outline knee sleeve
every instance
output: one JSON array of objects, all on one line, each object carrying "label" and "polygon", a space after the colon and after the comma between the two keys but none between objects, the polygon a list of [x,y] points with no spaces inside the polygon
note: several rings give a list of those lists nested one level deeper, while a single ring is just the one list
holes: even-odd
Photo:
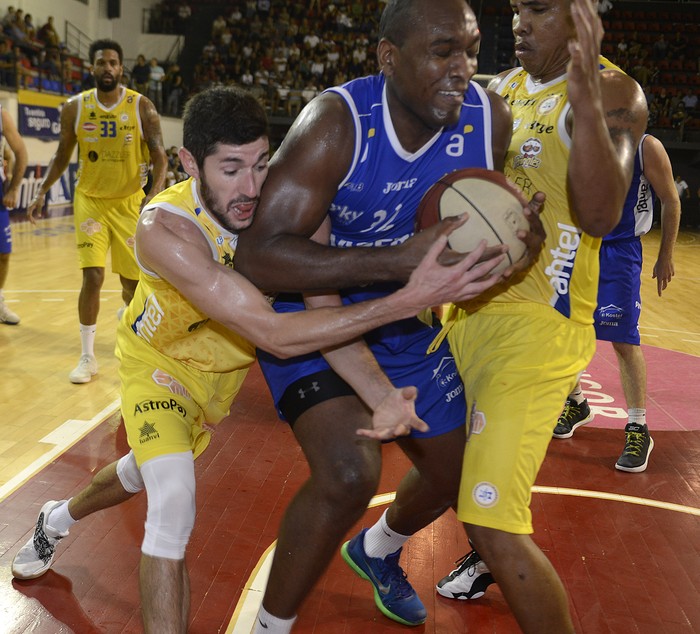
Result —
[{"label": "knee sleeve", "polygon": [[188,541],[194,525],[195,513],[195,489],[194,460],[191,452],[185,452],[160,456],[145,462],[141,467],[141,472],[147,493],[148,505],[144,539],[141,552],[149,556],[173,559],[183,559]]},{"label": "knee sleeve", "polygon": [[127,492],[132,493],[137,493],[144,489],[144,483],[140,471],[137,466],[133,451],[130,452],[118,460],[116,470],[117,475],[122,485]]}]

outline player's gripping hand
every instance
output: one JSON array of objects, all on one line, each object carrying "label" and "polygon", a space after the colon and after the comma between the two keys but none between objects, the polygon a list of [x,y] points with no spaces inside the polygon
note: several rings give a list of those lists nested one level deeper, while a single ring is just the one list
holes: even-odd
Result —
[{"label": "player's gripping hand", "polygon": [[529,223],[529,231],[524,231],[518,232],[518,238],[526,244],[526,249],[522,257],[503,272],[503,277],[507,279],[515,274],[525,271],[530,268],[537,259],[543,247],[546,236],[546,232],[540,218],[546,195],[542,192],[536,192],[526,207],[522,207]]},{"label": "player's gripping hand", "polygon": [[357,435],[380,440],[389,440],[401,436],[408,435],[414,429],[424,432],[429,430],[428,425],[415,414],[415,402],[417,395],[417,388],[413,386],[392,389],[374,411],[372,420],[373,424],[373,429],[357,429]]}]

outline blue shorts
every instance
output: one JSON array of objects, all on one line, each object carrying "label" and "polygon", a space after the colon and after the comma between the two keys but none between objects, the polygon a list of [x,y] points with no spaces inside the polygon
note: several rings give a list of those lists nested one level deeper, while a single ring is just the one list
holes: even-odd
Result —
[{"label": "blue shorts", "polygon": [[0,254],[10,254],[12,251],[12,240],[9,213],[7,209],[0,209]]},{"label": "blue shorts", "polygon": [[[441,435],[466,424],[466,403],[463,385],[446,339],[436,353],[426,354],[427,349],[442,327],[438,322],[431,326],[411,318],[391,325],[393,332],[399,327],[404,331],[397,346],[398,337],[394,337],[391,346],[383,345],[381,339],[373,343],[371,333],[368,338],[370,346],[379,364],[396,387],[415,385],[418,389],[416,408],[417,415],[429,425],[430,430],[426,432],[412,431],[411,437],[426,438]],[[293,424],[296,417],[317,403],[336,397],[355,393],[332,370],[320,353],[312,353],[290,359],[280,359],[258,349],[258,360],[281,419]],[[295,301],[277,300],[273,306],[277,312],[294,312],[304,308],[303,304]]]},{"label": "blue shorts", "polygon": [[598,294],[598,305],[594,314],[594,323],[597,339],[640,346],[639,322],[641,311],[641,298],[642,244],[639,238],[629,240],[602,242],[600,253],[600,276]]}]

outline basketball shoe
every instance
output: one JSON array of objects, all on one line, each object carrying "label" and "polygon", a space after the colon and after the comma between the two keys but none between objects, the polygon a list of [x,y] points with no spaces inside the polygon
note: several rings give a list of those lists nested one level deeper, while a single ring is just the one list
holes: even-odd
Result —
[{"label": "basketball shoe", "polygon": [[63,537],[67,536],[68,532],[60,533],[47,524],[47,519],[52,509],[66,501],[49,501],[44,504],[39,514],[33,536],[27,541],[14,558],[12,564],[12,575],[18,579],[34,579],[44,574],[51,567],[55,553],[56,546]]},{"label": "basketball shoe", "polygon": [[374,597],[376,605],[385,616],[402,624],[412,626],[419,625],[425,622],[427,615],[426,609],[408,581],[405,573],[398,563],[402,548],[382,559],[370,557],[364,552],[364,537],[367,529],[363,529],[360,533],[341,547],[341,555],[351,568],[361,577],[371,582],[374,589]]},{"label": "basketball shoe", "polygon": [[650,454],[654,446],[654,442],[650,435],[646,424],[632,423],[628,423],[625,428],[625,446],[623,451],[615,466],[618,470],[635,473],[642,472],[647,469]]},{"label": "basketball shoe", "polygon": [[75,384],[83,384],[91,381],[92,376],[96,375],[98,371],[98,365],[94,356],[86,354],[82,354],[80,358],[79,362],[75,369],[69,374],[69,380]]},{"label": "basketball shoe", "polygon": [[572,437],[575,429],[589,422],[593,417],[587,400],[585,399],[578,405],[573,399],[567,398],[564,409],[558,420],[553,432],[553,438],[565,439]]},{"label": "basketball shoe", "polygon": [[495,581],[487,566],[483,561],[476,550],[473,549],[454,563],[458,567],[436,584],[436,589],[439,594],[448,598],[463,600],[479,598],[483,596],[488,586],[496,582]]},{"label": "basketball shoe", "polygon": [[15,325],[19,324],[20,320],[19,316],[9,309],[6,304],[4,300],[0,296],[0,323],[11,325]]}]

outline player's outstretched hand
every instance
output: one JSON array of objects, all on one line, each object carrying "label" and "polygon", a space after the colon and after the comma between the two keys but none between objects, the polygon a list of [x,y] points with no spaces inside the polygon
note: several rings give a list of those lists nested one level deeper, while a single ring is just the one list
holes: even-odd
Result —
[{"label": "player's outstretched hand", "polygon": [[463,255],[461,260],[454,264],[444,265],[440,263],[439,257],[446,247],[448,234],[466,221],[465,216],[458,216],[462,220],[443,227],[428,252],[411,275],[407,284],[400,292],[408,293],[419,309],[451,302],[461,302],[474,298],[503,279],[500,274],[491,274],[492,270],[503,260],[506,246],[499,247],[495,256],[485,259],[486,241],[482,240],[474,251]]},{"label": "player's outstretched hand", "polygon": [[528,204],[529,205],[522,207],[529,223],[529,231],[522,231],[518,232],[518,238],[526,244],[526,249],[522,257],[503,272],[503,277],[507,279],[513,275],[529,269],[532,264],[536,261],[543,247],[546,236],[546,232],[540,218],[546,195],[542,192],[536,192]]},{"label": "player's outstretched hand", "polygon": [[413,386],[392,389],[385,398],[374,411],[372,420],[373,424],[373,429],[357,429],[357,435],[380,440],[389,440],[401,436],[407,435],[414,429],[424,432],[429,430],[428,425],[415,414],[415,402],[417,395],[417,388]]}]

